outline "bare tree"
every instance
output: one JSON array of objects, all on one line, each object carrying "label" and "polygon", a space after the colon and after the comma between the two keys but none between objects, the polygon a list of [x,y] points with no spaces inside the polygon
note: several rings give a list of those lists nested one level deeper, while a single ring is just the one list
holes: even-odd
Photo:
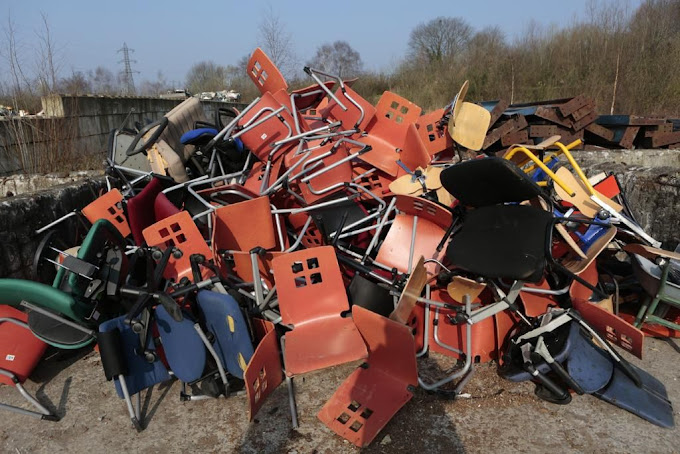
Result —
[{"label": "bare tree", "polygon": [[156,75],[156,80],[144,80],[140,85],[140,94],[152,96],[157,96],[162,93],[165,92],[171,88],[170,84],[165,77],[162,71],[159,70]]},{"label": "bare tree", "polygon": [[264,13],[258,27],[258,44],[280,70],[284,76],[289,78],[295,74],[296,58],[293,47],[292,35],[286,28],[278,13],[273,8],[270,4]]},{"label": "bare tree", "polygon": [[36,33],[38,40],[38,49],[36,66],[40,88],[43,95],[53,92],[56,88],[61,67],[61,56],[53,41],[47,15],[41,12],[42,24],[42,29]]},{"label": "bare tree", "polygon": [[362,71],[363,64],[360,54],[345,41],[334,41],[336,42],[324,44],[318,48],[316,54],[307,65],[338,76],[347,78],[359,75]]},{"label": "bare tree", "polygon": [[210,61],[203,61],[193,65],[188,72],[186,79],[186,88],[192,93],[197,93],[205,91],[217,91],[225,89],[227,82],[227,68]]},{"label": "bare tree", "polygon": [[122,90],[120,85],[116,77],[112,71],[102,66],[98,66],[94,71],[88,71],[88,80],[93,93],[111,95],[120,93]]},{"label": "bare tree", "polygon": [[425,61],[430,63],[446,61],[464,49],[471,37],[473,30],[471,26],[463,19],[458,17],[446,17],[440,16],[428,22],[418,25],[411,33],[408,45],[411,57],[419,61]]},{"label": "bare tree", "polygon": [[92,87],[86,75],[79,71],[72,71],[71,76],[60,79],[58,83],[57,90],[65,94],[80,95],[92,92]]}]

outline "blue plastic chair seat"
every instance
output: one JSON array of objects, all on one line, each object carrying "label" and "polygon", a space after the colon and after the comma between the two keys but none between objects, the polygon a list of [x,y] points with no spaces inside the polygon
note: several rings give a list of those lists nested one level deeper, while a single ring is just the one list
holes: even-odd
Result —
[{"label": "blue plastic chair seat", "polygon": [[237,302],[229,295],[206,290],[202,290],[198,294],[197,299],[199,307],[205,319],[206,326],[215,336],[214,348],[222,360],[225,367],[229,373],[238,378],[243,378],[243,373],[254,352],[251,337],[245,320]]},{"label": "blue plastic chair seat", "polygon": [[194,322],[186,318],[179,322],[174,320],[163,306],[158,305],[155,310],[156,323],[166,358],[171,369],[176,376],[185,383],[191,383],[201,378],[205,367],[206,359],[206,348],[194,327]]},{"label": "blue plastic chair seat", "polygon": [[199,144],[206,143],[219,133],[215,128],[199,128],[187,132],[182,135],[180,139],[181,144],[186,145],[195,145]]}]

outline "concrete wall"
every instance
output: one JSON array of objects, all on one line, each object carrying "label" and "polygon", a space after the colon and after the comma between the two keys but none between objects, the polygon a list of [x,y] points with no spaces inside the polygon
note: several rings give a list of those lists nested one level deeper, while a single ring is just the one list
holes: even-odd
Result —
[{"label": "concrete wall", "polygon": [[[17,141],[28,145],[29,154],[41,156],[50,153],[71,153],[76,157],[83,153],[100,153],[106,150],[110,131],[123,126],[132,127],[135,121],[142,123],[158,120],[183,100],[137,97],[77,96],[53,95],[42,98],[44,116],[9,120],[5,119],[0,120],[0,176],[27,169],[27,164],[23,165],[17,155],[16,148]],[[242,109],[244,104],[209,101],[201,101],[208,119],[212,121],[216,108],[227,105]],[[32,171],[45,171],[54,169],[45,169],[44,166]]]}]

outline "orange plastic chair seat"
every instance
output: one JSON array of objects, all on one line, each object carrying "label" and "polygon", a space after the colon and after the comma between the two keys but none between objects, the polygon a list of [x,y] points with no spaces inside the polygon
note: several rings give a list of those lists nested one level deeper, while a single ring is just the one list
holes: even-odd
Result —
[{"label": "orange plastic chair seat", "polygon": [[[311,109],[318,107],[327,94],[317,83],[294,91],[291,94],[295,95],[295,108],[300,111]],[[336,82],[331,80],[323,83],[331,92],[334,89]]]},{"label": "orange plastic chair seat", "polygon": [[366,348],[363,340],[351,318],[330,317],[325,319],[318,319],[303,326],[298,325],[293,331],[285,335],[285,355],[286,373],[291,376],[298,375],[317,370],[366,358]]},{"label": "orange plastic chair seat", "polygon": [[[309,205],[336,192],[343,190],[342,186],[325,192],[323,190],[339,183],[349,182],[352,178],[352,167],[350,162],[347,161],[312,179],[307,183],[300,183],[299,187],[302,196]],[[308,173],[311,174],[321,170],[347,157],[349,153],[346,147],[340,146],[329,156],[321,160],[322,164],[314,168]],[[318,156],[331,150],[334,144],[327,144],[313,151],[308,159]],[[321,192],[319,195],[311,191]]]},{"label": "orange plastic chair seat", "polygon": [[119,190],[114,188],[101,196],[82,209],[83,214],[92,225],[99,219],[106,219],[116,227],[123,237],[126,237],[132,233],[122,208],[123,197]]},{"label": "orange plastic chair seat", "polygon": [[352,311],[354,320],[368,347],[369,355],[366,362],[369,367],[359,367],[345,380],[318,414],[319,419],[334,432],[360,447],[367,446],[387,423],[412,397],[412,390],[417,384],[417,371],[414,340],[408,327],[355,305]]},{"label": "orange plastic chair seat", "polygon": [[277,239],[275,233],[275,226],[271,209],[269,197],[263,196],[251,200],[247,200],[218,208],[213,213],[213,233],[212,244],[221,249],[244,251],[248,251],[258,246],[268,250],[277,246]]},{"label": "orange plastic chair seat", "polygon": [[430,156],[422,141],[414,124],[401,125],[387,119],[376,117],[376,121],[359,140],[371,146],[372,150],[361,155],[360,159],[394,177],[404,174],[406,173],[396,162],[400,160],[412,171],[419,167],[426,168],[430,161]]},{"label": "orange plastic chair seat", "polygon": [[[359,162],[352,165],[353,179],[372,169],[374,171],[357,179],[356,184],[360,185],[374,194],[379,197],[384,197],[391,194],[389,186],[393,179],[383,172],[374,168],[367,164]],[[372,200],[368,194],[362,194],[362,200]]]},{"label": "orange plastic chair seat", "polygon": [[[265,162],[256,162],[253,166],[243,187],[248,192],[260,195],[261,190],[262,180],[264,176],[265,166]],[[268,180],[269,186],[277,179],[283,166],[284,159],[279,157],[272,162]]]},{"label": "orange plastic chair seat", "polygon": [[[284,139],[294,134],[294,121],[290,112],[286,108],[276,116],[272,117],[255,127],[242,134],[240,138],[246,147],[259,159],[263,161],[267,160],[270,152],[274,150],[273,143]],[[276,110],[283,106],[271,93],[268,92],[263,94],[260,100],[237,122],[240,127],[245,126],[253,118],[253,124],[266,117]],[[290,145],[284,145],[278,154],[283,153],[289,149]],[[279,118],[279,116],[285,121],[283,123]],[[290,126],[290,131],[286,125]]]}]

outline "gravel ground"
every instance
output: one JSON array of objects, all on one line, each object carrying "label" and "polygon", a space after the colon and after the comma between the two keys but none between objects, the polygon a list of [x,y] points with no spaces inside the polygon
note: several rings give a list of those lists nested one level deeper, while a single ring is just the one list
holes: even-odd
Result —
[{"label": "gravel ground", "polygon": [[[316,417],[316,413],[354,367],[348,366],[337,367],[296,379],[300,429],[291,429],[285,383],[272,394],[252,424],[248,424],[245,397],[183,403],[179,401],[179,383],[171,382],[159,385],[142,397],[149,427],[138,435],[130,425],[124,403],[116,397],[113,385],[105,380],[97,353],[90,351],[67,356],[62,352],[53,353],[39,365],[26,387],[62,417],[60,422],[39,421],[25,416],[2,412],[3,423],[0,429],[0,451],[10,453],[114,451],[119,452],[227,452],[260,453],[264,452],[331,453],[358,452],[357,448],[331,432]],[[493,364],[479,365],[464,392],[471,396],[453,401],[440,399],[418,388],[414,397],[386,426],[366,452],[448,452],[556,452],[661,453],[680,452],[680,429],[662,429],[592,396],[575,396],[570,406],[556,406],[534,398],[532,383],[509,383],[498,377]],[[633,360],[665,383],[671,400],[677,401],[680,391],[678,368],[679,345],[672,341],[647,339],[644,362]],[[0,402],[21,404],[22,400],[13,388],[1,386]]]}]

